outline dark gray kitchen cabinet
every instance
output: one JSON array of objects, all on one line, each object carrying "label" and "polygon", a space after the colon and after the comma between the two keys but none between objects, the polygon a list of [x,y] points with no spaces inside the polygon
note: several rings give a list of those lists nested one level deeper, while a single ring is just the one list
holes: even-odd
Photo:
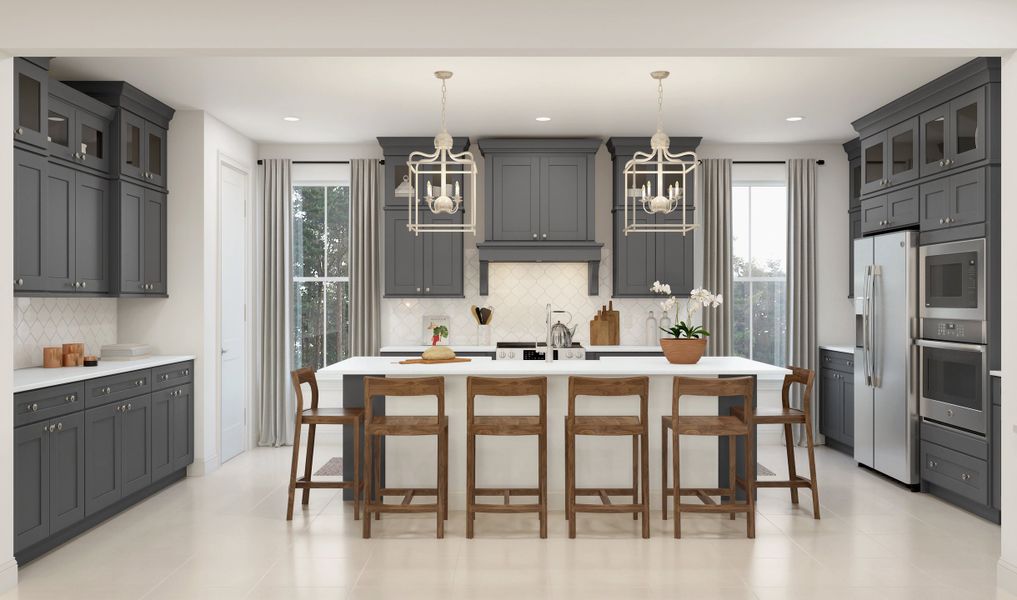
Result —
[{"label": "dark gray kitchen cabinet", "polygon": [[861,227],[864,234],[907,227],[918,224],[919,220],[919,186],[912,186],[880,196],[863,200],[861,206]]},{"label": "dark gray kitchen cabinet", "polygon": [[490,174],[493,183],[487,187],[493,191],[486,208],[492,213],[486,219],[492,223],[491,239],[506,241],[523,241],[539,239],[541,223],[541,198],[540,162],[538,157],[525,154],[500,154],[492,157],[490,163],[493,168]]},{"label": "dark gray kitchen cabinet", "polygon": [[43,149],[47,148],[47,114],[49,78],[47,70],[23,58],[15,58],[14,63],[14,141]]},{"label": "dark gray kitchen cabinet", "polygon": [[173,473],[173,451],[172,447],[173,437],[172,427],[173,411],[173,402],[172,389],[166,389],[151,393],[151,475],[152,481],[157,481]]},{"label": "dark gray kitchen cabinet", "polygon": [[49,153],[51,158],[61,160],[75,168],[88,168],[106,177],[110,169],[112,119],[115,113],[114,109],[60,82],[51,81],[47,123]]},{"label": "dark gray kitchen cabinet", "polygon": [[48,274],[45,270],[43,262],[44,245],[48,237],[46,213],[46,201],[48,184],[48,165],[45,157],[15,147],[14,155],[14,289],[16,293],[29,290],[45,290],[48,284]]},{"label": "dark gray kitchen cabinet", "polygon": [[[464,237],[461,232],[429,231],[417,234],[408,230],[408,198],[395,195],[395,190],[408,175],[407,158],[412,151],[433,150],[433,139],[418,137],[378,138],[385,154],[384,176],[385,180],[384,225],[385,236],[384,263],[384,297],[463,297],[463,249]],[[420,209],[420,221],[426,224],[454,224],[463,222],[465,209],[453,214],[433,214],[424,205]],[[469,148],[468,138],[454,138],[453,152],[463,152]],[[461,177],[453,177],[449,183],[459,182],[461,187],[466,190]],[[422,176],[420,186],[427,179]],[[432,183],[437,184],[437,180],[432,178]]]},{"label": "dark gray kitchen cabinet", "polygon": [[128,83],[121,81],[67,81],[66,84],[107,105],[114,107],[116,111],[113,121],[113,138],[117,141],[110,146],[116,150],[111,163],[113,177],[125,178],[146,186],[164,190],[166,186],[167,166],[167,131],[175,110]]},{"label": "dark gray kitchen cabinet", "polygon": [[187,384],[171,390],[170,419],[170,427],[173,471],[180,470],[191,464],[194,458],[194,430],[193,426],[194,414],[193,384]]},{"label": "dark gray kitchen cabinet", "polygon": [[849,245],[848,252],[849,261],[848,280],[848,298],[854,298],[854,241],[862,237],[862,223],[861,208],[860,207],[849,210],[849,237],[848,241]]},{"label": "dark gray kitchen cabinet", "polygon": [[861,188],[862,166],[860,157],[849,160],[849,207],[852,209],[859,208],[861,201]]},{"label": "dark gray kitchen cabinet", "polygon": [[920,160],[922,176],[931,175],[981,160],[987,157],[986,88],[983,86],[970,91],[948,102],[927,110],[920,116],[921,132],[922,136]]},{"label": "dark gray kitchen cabinet", "polygon": [[51,464],[48,423],[44,422],[25,426],[15,429],[13,454],[14,462],[14,552],[45,539],[49,534],[50,520],[49,499],[50,474]]},{"label": "dark gray kitchen cabinet", "polygon": [[861,141],[861,155],[863,163],[861,189],[862,195],[876,192],[881,189],[905,183],[918,177],[919,169],[918,118],[912,118]]},{"label": "dark gray kitchen cabinet", "polygon": [[[638,151],[646,151],[649,147],[649,138],[610,138],[607,143],[613,162],[613,266],[612,271],[613,297],[656,297],[649,289],[654,281],[669,283],[675,295],[687,295],[693,287],[695,234],[691,231],[685,234],[674,232],[637,232],[626,235],[624,209],[626,186],[624,179],[624,165]],[[634,219],[640,224],[680,224],[682,219],[682,211],[676,211],[670,214],[651,215],[637,209]],[[701,138],[671,138],[671,152],[676,153],[696,150]],[[694,198],[695,177],[689,175],[686,181],[685,198]],[[686,217],[689,222],[695,222],[694,207],[686,205]]]},{"label": "dark gray kitchen cabinet", "polygon": [[113,403],[84,411],[85,437],[85,514],[90,515],[118,501],[122,495],[122,454],[123,440],[121,404]]},{"label": "dark gray kitchen cabinet", "polygon": [[820,356],[818,407],[819,413],[819,431],[825,436],[827,445],[835,449],[850,452],[854,444],[854,403],[853,356],[821,349]]},{"label": "dark gray kitchen cabinet", "polygon": [[117,221],[118,225],[116,263],[120,296],[154,295],[158,296],[167,294],[167,272],[166,241],[167,223],[166,193],[122,181],[118,183],[119,195]]},{"label": "dark gray kitchen cabinet", "polygon": [[588,168],[589,158],[585,155],[556,154],[540,157],[540,240],[565,241],[578,241],[588,239],[588,211],[592,211],[592,204],[587,192]]},{"label": "dark gray kitchen cabinet", "polygon": [[920,189],[920,225],[923,232],[983,222],[985,220],[987,172],[986,168],[978,168],[921,184]]},{"label": "dark gray kitchen cabinet", "polygon": [[1002,440],[1001,433],[1001,378],[993,376],[991,380],[992,418],[991,448],[992,476],[992,506],[997,510],[1001,509],[1001,468],[1002,464],[1001,451]]},{"label": "dark gray kitchen cabinet", "polygon": [[70,292],[79,290],[74,272],[75,222],[76,171],[51,162],[47,168],[48,184],[43,197],[43,222],[44,242],[42,246],[42,262],[46,280],[42,290],[56,292]]},{"label": "dark gray kitchen cabinet", "polygon": [[109,234],[111,215],[111,186],[107,179],[82,172],[75,172],[75,179],[73,213],[73,260],[75,289],[82,292],[93,293],[107,293],[110,288]]},{"label": "dark gray kitchen cabinet", "polygon": [[49,421],[49,439],[51,464],[49,494],[50,534],[55,533],[83,519],[85,515],[84,474],[85,443],[84,422],[84,415],[81,411]]},{"label": "dark gray kitchen cabinet", "polygon": [[127,496],[148,486],[152,482],[151,437],[151,395],[136,396],[122,404],[121,412],[122,442],[121,448],[122,482],[122,495]]}]

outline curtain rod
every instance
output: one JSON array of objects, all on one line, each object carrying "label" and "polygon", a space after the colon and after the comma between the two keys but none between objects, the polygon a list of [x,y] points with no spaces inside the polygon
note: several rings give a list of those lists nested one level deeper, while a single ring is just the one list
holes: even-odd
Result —
[{"label": "curtain rod", "polygon": [[[732,164],[786,164],[786,161],[744,161],[734,160]],[[815,162],[820,166],[825,165],[825,160],[820,159]]]},{"label": "curtain rod", "polygon": [[[291,161],[291,164],[350,164],[350,160],[330,161],[298,161]],[[259,159],[257,162],[258,165],[263,165],[263,160]],[[380,164],[384,164],[384,160],[380,160]]]}]

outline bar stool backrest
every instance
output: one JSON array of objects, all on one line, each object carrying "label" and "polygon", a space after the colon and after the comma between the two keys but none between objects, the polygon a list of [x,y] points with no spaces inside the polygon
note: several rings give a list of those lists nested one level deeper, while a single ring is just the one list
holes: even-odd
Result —
[{"label": "bar stool backrest", "polygon": [[673,399],[672,414],[675,421],[679,418],[679,407],[681,396],[694,396],[723,397],[740,396],[743,400],[743,419],[749,419],[753,413],[753,398],[755,386],[755,378],[750,376],[744,377],[718,378],[686,377],[678,376],[673,379]]},{"label": "bar stool backrest", "polygon": [[301,414],[304,409],[304,399],[302,389],[302,384],[308,384],[311,391],[311,402],[310,409],[317,409],[318,405],[319,394],[316,379],[315,370],[308,368],[303,368],[291,371],[291,377],[295,392],[297,407],[296,414]]},{"label": "bar stool backrest", "polygon": [[788,365],[786,368],[792,371],[784,377],[782,392],[782,400],[783,408],[787,409],[790,408],[790,391],[793,384],[801,384],[805,386],[802,396],[802,411],[806,414],[811,414],[811,396],[814,380],[814,371],[807,369]]},{"label": "bar stool backrest", "polygon": [[436,414],[440,419],[445,416],[444,377],[408,378],[397,378],[371,377],[363,377],[364,395],[365,421],[369,423],[372,421],[374,398],[380,396],[435,396],[437,400]]},{"label": "bar stool backrest", "polygon": [[640,417],[643,423],[648,423],[648,391],[649,381],[648,377],[608,378],[586,377],[569,377],[568,417],[576,417],[576,396],[620,397],[625,396],[639,396],[640,402]]},{"label": "bar stool backrest", "polygon": [[503,378],[467,377],[467,421],[472,422],[474,416],[475,400],[476,396],[520,397],[527,396],[537,396],[539,400],[539,415],[542,421],[546,423],[547,399],[547,381],[546,377],[520,378]]}]

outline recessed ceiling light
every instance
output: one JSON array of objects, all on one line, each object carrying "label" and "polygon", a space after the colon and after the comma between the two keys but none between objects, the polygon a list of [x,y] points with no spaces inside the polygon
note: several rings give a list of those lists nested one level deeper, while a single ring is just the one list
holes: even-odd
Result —
[{"label": "recessed ceiling light", "polygon": [[296,122],[300,121],[300,118],[296,116],[287,116],[283,117],[283,120],[289,122]]},{"label": "recessed ceiling light", "polygon": [[803,120],[805,118],[802,116],[790,116],[785,118],[785,120],[789,122],[798,122]]},{"label": "recessed ceiling light", "polygon": [[546,116],[539,116],[541,117],[536,117],[535,121],[542,122],[547,122],[551,120],[551,118]]}]

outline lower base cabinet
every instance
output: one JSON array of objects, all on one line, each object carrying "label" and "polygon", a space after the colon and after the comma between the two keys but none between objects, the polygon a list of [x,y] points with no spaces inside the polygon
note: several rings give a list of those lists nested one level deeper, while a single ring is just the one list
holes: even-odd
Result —
[{"label": "lower base cabinet", "polygon": [[824,350],[821,354],[821,364],[819,382],[819,430],[826,438],[828,446],[847,452],[852,452],[854,443],[854,374],[849,369],[853,367],[853,356]]},{"label": "lower base cabinet", "polygon": [[[21,551],[28,549],[29,560],[90,526],[90,517],[97,523],[129,504],[158,488],[156,483],[182,471],[193,461],[193,363],[187,362],[126,374],[125,379],[155,381],[155,387],[169,386],[84,410],[75,402],[47,410],[62,410],[66,413],[15,428],[14,461],[15,533],[14,550],[20,564],[25,564]],[[15,411],[24,410],[24,400],[30,402],[43,397],[45,389],[15,395]],[[71,398],[61,388],[59,398]],[[166,373],[185,374],[171,379]],[[77,528],[58,536],[72,525]]]}]

